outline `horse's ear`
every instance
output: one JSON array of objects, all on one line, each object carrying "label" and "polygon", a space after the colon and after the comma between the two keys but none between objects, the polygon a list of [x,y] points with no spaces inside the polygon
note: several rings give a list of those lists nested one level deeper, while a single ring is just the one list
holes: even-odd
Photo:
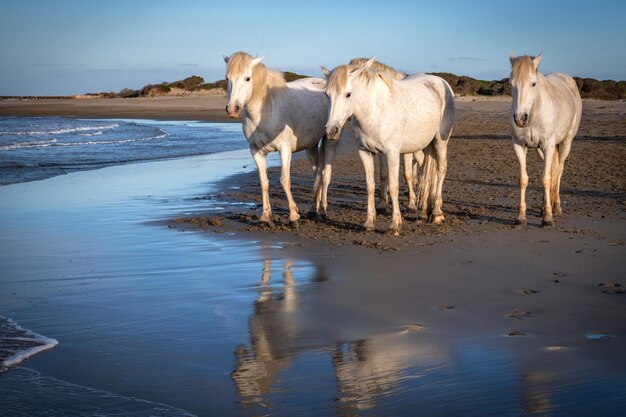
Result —
[{"label": "horse's ear", "polygon": [[260,63],[263,59],[264,58],[262,55],[261,57],[253,58],[251,62],[251,66],[253,67]]},{"label": "horse's ear", "polygon": [[330,74],[331,71],[326,68],[325,66],[320,66],[322,72],[325,78],[327,78]]},{"label": "horse's ear", "polygon": [[542,59],[542,52],[540,52],[537,57],[536,56],[533,60],[533,64],[536,71]]},{"label": "horse's ear", "polygon": [[230,57],[225,55],[223,55],[224,62],[227,63],[229,62]]},{"label": "horse's ear", "polygon": [[510,63],[513,64],[516,58],[512,50],[511,49],[509,56]]},{"label": "horse's ear", "polygon": [[368,68],[373,66],[371,65],[373,65],[375,61],[375,57],[373,57],[371,58],[365,62],[364,67]]}]

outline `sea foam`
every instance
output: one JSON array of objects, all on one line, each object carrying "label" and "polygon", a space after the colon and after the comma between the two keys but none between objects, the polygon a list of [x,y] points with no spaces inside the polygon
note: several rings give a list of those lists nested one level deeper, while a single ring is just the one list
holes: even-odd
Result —
[{"label": "sea foam", "polygon": [[0,372],[6,371],[10,367],[18,364],[30,357],[45,350],[50,349],[58,344],[57,340],[46,337],[23,328],[11,319],[0,315]]}]

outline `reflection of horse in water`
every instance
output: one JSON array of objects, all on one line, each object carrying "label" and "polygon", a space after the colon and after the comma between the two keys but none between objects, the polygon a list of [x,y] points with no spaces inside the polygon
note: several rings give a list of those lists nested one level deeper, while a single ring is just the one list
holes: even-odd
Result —
[{"label": "reflection of horse in water", "polygon": [[368,339],[351,342],[337,346],[332,358],[338,385],[339,397],[339,408],[343,410],[366,410],[376,406],[378,398],[399,389],[402,382],[409,378],[417,377],[420,371],[416,369],[409,371],[410,368],[426,366],[448,361],[447,354],[434,346],[424,343],[417,334],[407,331],[399,331],[386,334],[378,335]]},{"label": "reflection of horse in water", "polygon": [[291,262],[285,262],[283,270],[283,291],[275,291],[269,286],[271,275],[271,260],[265,259],[261,283],[264,288],[254,303],[254,311],[249,320],[249,331],[251,339],[251,345],[249,349],[239,345],[235,353],[236,359],[235,369],[231,374],[237,390],[237,395],[246,402],[255,402],[260,401],[262,396],[268,393],[276,380],[276,376],[280,370],[289,367],[296,353],[292,346],[297,337],[298,330],[292,314],[296,309],[298,296],[295,290],[291,267]]},{"label": "reflection of horse in water", "polygon": [[[234,370],[231,374],[239,398],[244,405],[267,404],[265,396],[270,393],[279,373],[290,367],[299,353],[336,346],[336,340],[324,341],[310,335],[298,317],[301,301],[295,285],[291,262],[285,260],[282,273],[283,285],[279,288],[271,287],[272,261],[266,258],[261,279],[262,290],[254,303],[254,309],[249,320],[250,347],[239,346],[235,353],[236,360]],[[385,395],[398,386],[407,377],[403,371],[417,363],[445,360],[444,355],[433,348],[426,348],[408,331],[398,331],[353,342],[341,343],[337,345],[331,357],[335,370],[340,397],[345,409],[367,409],[375,405],[378,396]],[[312,279],[317,282],[327,280],[321,272]],[[336,331],[324,332],[326,334],[336,334]],[[327,323],[332,327],[335,323]]]},{"label": "reflection of horse in water", "polygon": [[[282,285],[271,286],[272,261],[266,258],[261,277],[261,288],[248,322],[250,339],[250,346],[239,346],[235,352],[235,366],[231,374],[240,403],[245,407],[261,406],[265,409],[272,409],[273,405],[268,402],[268,397],[278,380],[279,373],[291,367],[298,354],[313,351],[328,351],[334,370],[337,387],[336,402],[330,398],[321,400],[333,405],[336,415],[353,415],[356,411],[373,409],[384,398],[405,388],[407,381],[429,375],[434,370],[450,366],[450,358],[446,348],[430,343],[417,325],[367,337],[354,341],[346,341],[340,335],[348,327],[339,315],[336,321],[320,320],[315,317],[301,316],[305,310],[311,314],[304,302],[311,297],[302,297],[297,290],[292,268],[292,262],[286,260],[282,266]],[[530,413],[543,412],[551,409],[549,382],[541,372],[527,372],[521,376],[520,404],[523,410]],[[326,281],[326,276],[318,271],[311,281]],[[319,335],[333,335],[331,340],[326,340]],[[312,327],[306,323],[311,319],[316,324]],[[293,390],[307,388],[300,386]]]}]

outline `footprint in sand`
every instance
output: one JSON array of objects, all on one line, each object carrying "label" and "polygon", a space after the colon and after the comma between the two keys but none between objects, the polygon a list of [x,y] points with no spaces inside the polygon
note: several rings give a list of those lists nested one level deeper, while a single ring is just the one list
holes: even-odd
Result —
[{"label": "footprint in sand", "polygon": [[506,317],[509,317],[517,319],[531,318],[535,316],[533,312],[518,310],[516,309],[506,314]]},{"label": "footprint in sand", "polygon": [[509,337],[521,337],[528,336],[528,334],[522,331],[510,331],[505,333],[505,335]]},{"label": "footprint in sand", "polygon": [[423,326],[419,324],[409,324],[404,326],[404,332],[415,332],[420,331],[424,329],[424,326]]},{"label": "footprint in sand", "polygon": [[437,307],[438,309],[443,311],[448,310],[454,309],[454,306],[448,305],[441,305]]},{"label": "footprint in sand", "polygon": [[605,294],[610,295],[624,294],[626,292],[621,284],[617,283],[599,283],[598,286],[602,288],[602,292]]},{"label": "footprint in sand", "polygon": [[532,289],[517,289],[516,291],[517,293],[526,295],[535,294],[539,293],[540,291]]}]

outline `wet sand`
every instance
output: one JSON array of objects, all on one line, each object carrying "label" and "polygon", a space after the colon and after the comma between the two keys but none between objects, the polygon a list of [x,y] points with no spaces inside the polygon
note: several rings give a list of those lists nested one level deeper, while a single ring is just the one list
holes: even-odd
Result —
[{"label": "wet sand", "polygon": [[[223,219],[235,221],[226,229],[270,232],[342,245],[360,245],[383,250],[401,250],[442,242],[458,240],[473,233],[486,233],[509,229],[516,215],[519,196],[517,160],[512,149],[507,122],[510,100],[478,100],[460,99],[457,104],[457,121],[448,149],[448,171],[444,185],[444,213],[447,221],[441,226],[417,223],[417,214],[404,208],[409,200],[401,179],[401,202],[404,220],[400,238],[384,235],[391,219],[388,214],[379,210],[376,233],[364,233],[361,226],[365,220],[366,195],[362,165],[351,144],[343,144],[333,169],[333,178],[329,191],[329,220],[303,217],[299,230],[289,230],[286,200],[278,180],[280,175],[278,167],[270,171],[270,196],[277,226],[269,230],[258,222],[259,210],[224,212]],[[583,226],[587,219],[600,220],[624,231],[623,219],[626,200],[626,102],[585,101],[581,126],[565,169],[561,189],[565,218],[556,220],[557,229],[572,234],[588,232]],[[542,162],[534,150],[529,150],[528,171],[530,179],[527,195],[529,231],[541,225],[542,188],[541,184]],[[261,203],[257,177],[249,175],[231,177],[217,195],[209,196],[218,200]],[[306,214],[311,205],[312,175],[308,161],[301,158],[292,164],[292,191],[302,214]]]},{"label": "wet sand", "polygon": [[[364,190],[360,165],[346,147],[337,165],[330,194],[330,220],[304,219],[298,231],[289,230],[276,168],[270,172],[277,227],[269,229],[258,226],[258,183],[249,152],[113,167],[0,188],[3,280],[0,301],[2,312],[25,327],[58,340],[60,345],[27,361],[25,365],[48,377],[130,398],[160,403],[198,415],[411,415],[450,416],[588,415],[621,416],[626,398],[626,367],[620,359],[626,346],[625,242],[624,103],[586,101],[583,125],[564,176],[563,206],[565,215],[552,230],[539,228],[538,156],[530,158],[529,227],[511,228],[517,197],[517,165],[501,118],[508,106],[506,101],[459,102],[459,124],[450,147],[449,175],[444,190],[445,226],[416,225],[412,214],[406,213],[402,237],[385,236],[388,217],[380,215],[377,233],[362,234]],[[305,160],[295,161],[294,190],[301,209],[307,208],[312,180]],[[14,394],[15,380],[0,375],[0,392]],[[60,395],[42,396],[54,406]],[[107,399],[98,398],[88,405],[107,405]],[[41,384],[26,384],[28,390],[41,389]]]},{"label": "wet sand", "polygon": [[225,113],[226,98],[222,95],[203,95],[199,96],[139,98],[123,98],[57,99],[22,100],[0,100],[0,115],[43,116],[89,117],[98,118],[126,118],[172,120],[193,120],[217,122],[232,122]]}]

